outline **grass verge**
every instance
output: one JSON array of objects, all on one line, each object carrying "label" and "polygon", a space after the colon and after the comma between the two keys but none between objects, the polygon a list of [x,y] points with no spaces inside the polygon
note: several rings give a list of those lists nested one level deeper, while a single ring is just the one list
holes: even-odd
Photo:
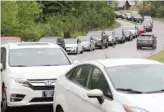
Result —
[{"label": "grass verge", "polygon": [[164,50],[160,52],[149,57],[149,59],[158,60],[156,61],[164,62]]},{"label": "grass verge", "polygon": [[164,18],[153,18],[154,20],[163,21],[164,23]]},{"label": "grass verge", "polygon": [[[115,23],[110,26],[110,27],[106,28],[102,28],[92,29],[95,30],[112,30],[120,27],[122,25],[120,23],[116,22]],[[72,33],[71,36],[72,37],[77,37],[85,34],[85,32],[74,32],[76,33]]]}]

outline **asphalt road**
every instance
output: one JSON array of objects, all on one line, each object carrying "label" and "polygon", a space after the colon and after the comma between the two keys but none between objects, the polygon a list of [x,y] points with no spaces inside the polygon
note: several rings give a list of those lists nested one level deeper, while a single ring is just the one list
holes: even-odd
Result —
[{"label": "asphalt road", "polygon": [[[130,41],[132,42],[127,42],[124,44],[119,44],[114,47],[110,47],[106,49],[103,50],[97,49],[95,51],[89,52],[85,52],[82,54],[74,55],[70,55],[70,57],[74,60],[84,61],[89,60],[101,59],[105,58],[105,52],[108,58],[144,58],[163,49],[164,47],[164,22],[156,21],[154,21],[154,26],[153,30],[154,34],[158,37],[157,40],[158,42],[157,49],[155,50],[146,49],[142,50],[137,50],[136,47],[136,40]],[[38,107],[34,107],[28,108],[30,107],[16,108],[12,109],[12,111],[10,112],[52,112],[52,108],[51,106],[49,107],[40,106]],[[127,21],[117,20],[119,22],[123,25],[122,26],[126,25],[130,25],[133,23],[125,22]]]}]

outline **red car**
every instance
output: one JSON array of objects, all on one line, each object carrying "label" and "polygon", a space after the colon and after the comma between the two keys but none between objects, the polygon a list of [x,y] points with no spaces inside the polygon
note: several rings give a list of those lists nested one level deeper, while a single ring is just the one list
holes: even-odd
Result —
[{"label": "red car", "polygon": [[141,25],[140,26],[139,24],[138,29],[139,34],[145,33],[146,32],[145,28]]},{"label": "red car", "polygon": [[21,38],[16,36],[2,36],[0,37],[1,41],[1,45],[4,44],[9,43],[22,42]]}]

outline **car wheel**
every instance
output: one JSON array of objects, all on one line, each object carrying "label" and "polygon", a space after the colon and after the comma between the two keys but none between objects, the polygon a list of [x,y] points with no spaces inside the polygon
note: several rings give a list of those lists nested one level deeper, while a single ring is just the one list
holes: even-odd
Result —
[{"label": "car wheel", "polygon": [[84,50],[83,49],[82,47],[82,51],[80,53],[82,54]]},{"label": "car wheel", "polygon": [[100,47],[100,49],[103,49],[103,42]]},{"label": "car wheel", "polygon": [[106,43],[105,46],[105,48],[108,48],[108,43]]},{"label": "car wheel", "polygon": [[3,88],[2,93],[2,99],[1,108],[1,112],[8,112],[9,108],[7,105],[7,99],[6,92]]},{"label": "car wheel", "polygon": [[56,112],[64,112],[62,108],[63,107],[60,107],[56,109]]}]

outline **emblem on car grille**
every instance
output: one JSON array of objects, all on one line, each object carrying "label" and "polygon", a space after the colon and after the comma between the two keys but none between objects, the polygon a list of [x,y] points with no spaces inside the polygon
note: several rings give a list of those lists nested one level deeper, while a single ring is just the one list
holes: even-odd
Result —
[{"label": "emblem on car grille", "polygon": [[51,80],[46,80],[45,83],[46,86],[52,86],[53,85],[53,81]]}]

